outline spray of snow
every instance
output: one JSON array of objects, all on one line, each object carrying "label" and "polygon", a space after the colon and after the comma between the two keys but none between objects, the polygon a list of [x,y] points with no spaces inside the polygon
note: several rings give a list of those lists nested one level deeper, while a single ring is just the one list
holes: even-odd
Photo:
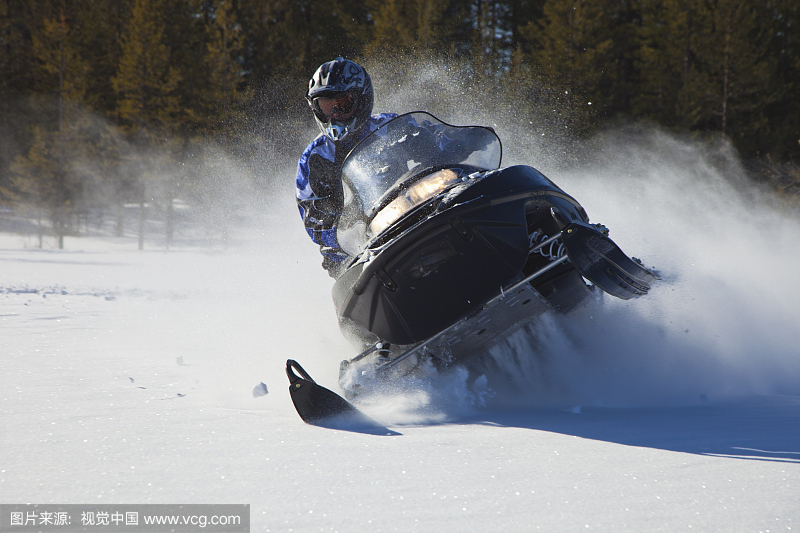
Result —
[{"label": "spray of snow", "polygon": [[[615,406],[684,405],[757,394],[800,394],[800,297],[800,219],[797,212],[748,181],[735,153],[727,143],[708,144],[677,137],[653,127],[611,130],[578,144],[563,133],[558,117],[552,116],[549,124],[519,125],[513,116],[475,117],[491,106],[491,96],[464,91],[457,73],[441,65],[417,68],[418,77],[399,84],[376,85],[380,111],[409,111],[424,107],[449,123],[491,123],[504,141],[504,165],[527,164],[537,167],[581,202],[594,222],[601,222],[611,229],[611,237],[629,254],[656,268],[662,277],[647,297],[625,302],[606,296],[567,317],[547,316],[494,348],[486,368],[490,389],[475,387],[466,371],[416,384],[416,394],[386,394],[384,416],[390,422],[427,423],[450,419],[487,403],[490,408],[581,404]],[[374,78],[399,79],[378,71]]]},{"label": "spray of snow", "polygon": [[[420,66],[413,76],[396,77],[383,65],[369,65],[376,88],[376,112],[427,109],[446,122],[492,124],[504,141],[504,165],[527,164],[537,167],[583,204],[593,221],[607,225],[620,248],[659,270],[663,278],[647,297],[625,302],[607,296],[568,317],[547,316],[494,348],[483,379],[463,369],[410,381],[360,404],[371,415],[385,424],[437,423],[458,418],[477,409],[526,408],[548,405],[572,407],[579,405],[633,406],[690,404],[740,395],[800,393],[800,282],[800,216],[747,182],[736,156],[724,142],[711,146],[673,136],[653,128],[611,131],[579,143],[567,136],[557,111],[542,109],[539,121],[519,121],[510,105],[498,106],[491,95],[465,89],[461,71],[444,65]],[[208,232],[228,227],[227,253],[176,230],[175,239],[210,252],[202,264],[174,253],[157,262],[130,260],[130,267],[98,271],[107,280],[117,272],[119,294],[169,294],[194,301],[161,332],[158,321],[141,319],[150,329],[136,338],[165,353],[165,364],[175,365],[172,353],[193,345],[181,371],[191,372],[194,383],[214,383],[214,387],[194,387],[195,396],[205,390],[214,402],[241,408],[253,406],[252,388],[263,380],[273,398],[284,386],[283,368],[287,358],[297,358],[318,382],[336,390],[339,362],[355,354],[339,332],[330,295],[332,281],[321,268],[317,247],[307,238],[294,205],[292,186],[301,147],[317,134],[309,116],[306,127],[281,150],[256,146],[243,157],[212,147],[198,147],[185,172],[201,179]],[[59,279],[67,292],[108,290],[89,280],[77,282],[62,270],[49,279],[8,282],[35,289]],[[68,239],[67,251],[90,241]],[[112,244],[117,251],[128,245],[121,241]],[[137,324],[135,315],[119,319]],[[229,210],[244,216],[230,217]]]}]

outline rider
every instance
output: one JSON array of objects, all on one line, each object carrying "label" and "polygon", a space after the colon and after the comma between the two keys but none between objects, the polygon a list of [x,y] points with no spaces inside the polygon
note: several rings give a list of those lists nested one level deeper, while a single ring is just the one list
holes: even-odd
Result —
[{"label": "rider", "polygon": [[363,67],[352,61],[338,57],[332,61],[322,64],[311,78],[306,96],[321,134],[310,143],[299,159],[296,181],[296,200],[307,231],[312,240],[319,245],[323,258],[322,265],[333,278],[340,274],[343,260],[348,256],[340,249],[336,234],[337,220],[342,208],[343,196],[340,175],[344,159],[356,144],[387,121],[398,115],[389,113],[371,115],[374,97],[371,79]]}]

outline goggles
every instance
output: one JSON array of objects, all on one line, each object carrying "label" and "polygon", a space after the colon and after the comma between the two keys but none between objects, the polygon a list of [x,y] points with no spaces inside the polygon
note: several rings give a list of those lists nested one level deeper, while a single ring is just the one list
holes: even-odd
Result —
[{"label": "goggles", "polygon": [[322,117],[328,120],[342,118],[349,118],[349,116],[355,109],[358,95],[354,93],[338,93],[330,96],[321,96],[313,99],[312,104],[316,112]]}]

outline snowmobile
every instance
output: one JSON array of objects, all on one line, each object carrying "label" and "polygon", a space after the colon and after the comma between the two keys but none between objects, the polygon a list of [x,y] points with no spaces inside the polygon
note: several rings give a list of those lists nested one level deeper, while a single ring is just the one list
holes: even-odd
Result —
[{"label": "snowmobile", "polygon": [[[359,355],[341,363],[339,384],[350,400],[372,384],[414,372],[423,361],[440,369],[466,363],[506,336],[548,311],[566,313],[580,305],[597,289],[624,300],[646,294],[657,277],[638,260],[629,258],[609,237],[606,227],[591,223],[580,203],[530,165],[501,168],[502,143],[491,127],[449,125],[424,112],[413,112],[393,118],[358,144],[344,160],[341,178],[343,206],[338,222],[337,237],[342,250],[349,255],[331,290],[341,330],[347,338],[364,348]],[[344,399],[314,382],[296,361],[288,360],[286,369],[295,406],[304,421],[311,422],[356,409]]]}]

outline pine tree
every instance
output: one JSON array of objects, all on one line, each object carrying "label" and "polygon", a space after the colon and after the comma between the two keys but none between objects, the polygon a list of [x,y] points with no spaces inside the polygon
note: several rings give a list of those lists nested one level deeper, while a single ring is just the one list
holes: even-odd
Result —
[{"label": "pine tree", "polygon": [[86,91],[86,80],[89,69],[85,61],[79,56],[68,25],[66,13],[62,9],[57,20],[51,19],[45,20],[41,31],[33,37],[33,52],[46,71],[55,77],[54,83],[57,88],[58,114],[58,131],[63,130],[66,115],[71,113],[77,105],[81,103],[85,97]]},{"label": "pine tree", "polygon": [[10,167],[17,155],[25,154],[34,142],[33,134],[30,125],[38,122],[34,110],[35,103],[31,97],[31,93],[40,87],[39,77],[49,75],[41,70],[33,55],[31,34],[42,18],[34,16],[37,12],[50,13],[49,6],[43,6],[41,0],[0,0],[0,202],[13,202],[12,186],[9,181],[11,173]]},{"label": "pine tree", "polygon": [[129,21],[133,0],[94,0],[90,1],[75,1],[72,17],[71,29],[77,51],[89,68],[85,82],[86,90],[83,101],[98,113],[117,121],[117,94],[112,84],[112,79],[117,72],[121,54],[121,38],[125,24]]},{"label": "pine tree", "polygon": [[[65,144],[64,132],[49,132],[40,127],[34,127],[34,143],[26,155],[18,155],[11,167],[14,199],[19,203],[35,206],[44,210],[51,222],[61,250],[64,246],[64,236],[67,231],[68,219],[68,211],[73,204],[78,187],[68,170],[67,156],[68,148]],[[42,232],[40,224],[40,237],[39,246],[42,247],[41,236]]]},{"label": "pine tree", "polygon": [[504,70],[507,65],[507,57],[506,53],[510,38],[510,32],[505,23],[504,16],[507,8],[505,4],[488,0],[479,0],[472,5],[472,18],[474,22],[473,38],[474,54],[472,60],[476,83],[488,83],[495,87],[501,77],[505,74]]},{"label": "pine tree", "polygon": [[416,27],[417,19],[416,12],[412,10],[416,7],[414,0],[391,0],[379,1],[375,0],[369,4],[373,14],[374,25],[372,40],[367,46],[365,52],[369,55],[383,55],[390,54],[398,56],[411,53],[416,47]]},{"label": "pine tree", "polygon": [[639,54],[642,82],[640,94],[634,103],[634,109],[639,116],[650,117],[665,125],[697,132],[718,132],[732,138],[739,149],[750,157],[762,148],[760,140],[766,136],[771,126],[765,112],[768,106],[782,97],[786,89],[776,82],[778,71],[777,57],[771,51],[775,29],[767,2],[740,0],[712,0],[701,2],[686,0],[644,1],[645,20],[640,31],[642,46]]},{"label": "pine tree", "polygon": [[774,28],[772,46],[772,55],[777,61],[776,75],[773,80],[774,85],[782,87],[782,97],[767,105],[765,112],[771,130],[763,138],[764,145],[761,149],[761,154],[771,154],[775,161],[792,161],[795,168],[792,172],[794,187],[800,194],[800,126],[797,119],[800,115],[800,100],[797,96],[800,92],[800,4],[795,0],[777,0],[771,4],[774,8],[772,23]]},{"label": "pine tree", "polygon": [[208,131],[229,135],[233,133],[232,127],[244,120],[244,107],[252,96],[252,91],[246,86],[240,61],[243,45],[241,38],[241,27],[237,21],[233,2],[229,0],[214,0],[213,5],[213,13],[206,24],[207,44],[204,64],[207,70],[208,82],[204,91],[204,107],[201,112],[203,116],[197,118]]},{"label": "pine tree", "polygon": [[[336,57],[358,58],[370,36],[370,14],[365,1],[339,0],[239,0],[238,18],[245,29],[245,69],[249,71],[254,86],[259,86],[269,94],[268,98],[277,103],[278,93],[283,100],[281,111],[285,113],[288,100],[301,93],[309,78],[319,65]],[[269,113],[278,111],[270,108]]]},{"label": "pine tree", "polygon": [[613,46],[612,35],[607,31],[602,3],[583,0],[552,0],[544,3],[542,20],[537,22],[531,22],[520,30],[522,36],[532,43],[531,61],[534,67],[544,78],[545,83],[551,88],[547,104],[562,109],[566,126],[573,131],[588,127],[592,109],[608,107],[609,103],[598,89],[603,85],[605,73]]},{"label": "pine tree", "polygon": [[446,10],[450,4],[449,0],[373,0],[368,3],[373,19],[372,37],[365,47],[364,55],[388,58],[399,61],[412,61],[430,57],[441,53],[450,34],[445,23]]},{"label": "pine tree", "polygon": [[170,56],[169,49],[162,41],[165,24],[162,0],[136,0],[128,23],[122,36],[122,51],[117,74],[112,81],[114,89],[119,93],[118,110],[120,118],[130,131],[134,131],[141,136],[149,129],[159,129],[166,132],[174,131],[177,127],[180,113],[178,97],[176,91],[181,78],[179,71],[170,65]]},{"label": "pine tree", "polygon": [[33,37],[33,52],[43,69],[52,76],[51,90],[56,96],[57,118],[55,128],[47,132],[41,128],[35,128],[33,145],[26,156],[18,156],[13,167],[16,175],[12,181],[24,198],[32,199],[47,208],[57,235],[59,248],[64,246],[64,236],[68,228],[70,215],[74,207],[80,186],[80,180],[71,169],[71,157],[75,143],[79,142],[75,135],[79,107],[86,91],[85,81],[88,68],[76,51],[65,11],[61,9],[57,19],[45,19],[40,29]]},{"label": "pine tree", "polygon": [[11,46],[12,38],[12,22],[10,18],[9,7],[10,0],[0,0],[0,96],[7,96],[9,92],[10,78],[12,70],[11,65],[12,51]]},{"label": "pine tree", "polygon": [[[171,136],[180,126],[181,112],[177,90],[181,77],[178,70],[170,65],[169,49],[163,41],[165,22],[162,0],[136,0],[122,37],[122,51],[117,76],[112,79],[115,90],[119,93],[118,108],[119,116],[128,131],[134,134],[140,149],[150,146],[159,138],[159,149],[170,156],[176,150],[175,146],[179,139]],[[139,176],[139,250],[144,248],[145,210],[148,187],[162,190],[166,201],[171,205],[173,197],[172,187],[165,185],[164,180],[169,180],[171,160],[157,170],[144,166]],[[152,159],[156,155],[148,155]]]},{"label": "pine tree", "polygon": [[767,14],[765,3],[743,0],[716,0],[710,4],[710,30],[698,38],[697,54],[706,77],[700,101],[707,110],[702,124],[705,128],[718,130],[724,135],[733,133],[741,141],[745,135],[756,134],[765,124],[760,109],[776,96],[771,86],[775,69],[774,58],[768,56],[770,32],[772,26],[766,18]]},{"label": "pine tree", "polygon": [[706,76],[699,62],[698,51],[700,40],[711,25],[710,13],[705,2],[697,2],[693,0],[642,0],[640,3],[643,15],[643,22],[638,34],[640,45],[637,58],[637,63],[641,73],[641,80],[638,93],[631,105],[635,115],[654,120],[668,127],[691,128],[701,121],[706,108],[699,95],[705,91],[699,88],[705,84]]}]

